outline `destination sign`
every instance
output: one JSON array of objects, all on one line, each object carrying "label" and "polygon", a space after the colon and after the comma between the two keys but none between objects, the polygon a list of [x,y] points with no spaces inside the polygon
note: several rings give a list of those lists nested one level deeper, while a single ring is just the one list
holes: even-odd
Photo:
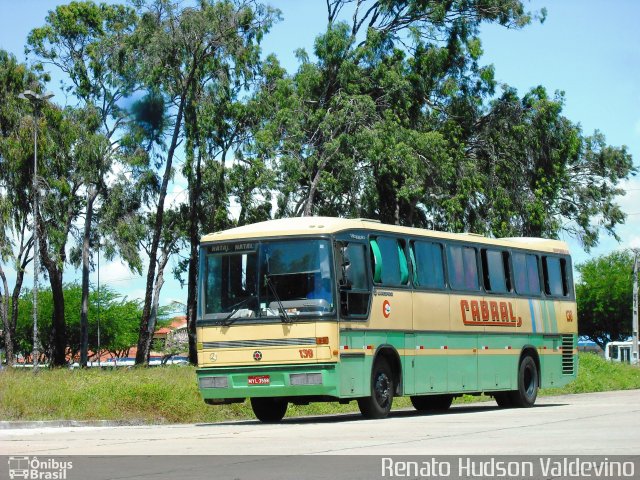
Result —
[{"label": "destination sign", "polygon": [[238,253],[251,252],[255,252],[256,248],[256,244],[252,242],[245,242],[241,243],[228,244],[230,243],[212,245],[207,248],[209,253],[227,254]]}]

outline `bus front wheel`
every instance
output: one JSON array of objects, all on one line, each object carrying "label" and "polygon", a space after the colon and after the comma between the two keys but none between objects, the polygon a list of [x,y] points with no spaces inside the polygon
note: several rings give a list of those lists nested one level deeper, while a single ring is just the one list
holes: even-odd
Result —
[{"label": "bus front wheel", "polygon": [[375,361],[372,371],[371,384],[371,396],[358,399],[358,405],[361,412],[364,417],[374,419],[379,419],[387,417],[391,409],[393,401],[394,383],[391,369],[387,361],[383,357]]},{"label": "bus front wheel", "polygon": [[453,400],[453,395],[431,395],[427,396],[411,396],[410,399],[412,404],[417,411],[445,411],[449,409]]},{"label": "bus front wheel", "polygon": [[255,415],[261,422],[268,423],[276,423],[281,421],[285,414],[288,406],[288,402],[282,398],[272,397],[266,397],[262,398],[258,397],[259,398],[251,398],[250,400],[253,411]]},{"label": "bus front wheel", "polygon": [[510,392],[510,402],[512,406],[517,407],[525,408],[533,406],[536,400],[539,386],[539,374],[535,360],[531,356],[527,355],[522,360],[519,366],[518,375],[518,389],[514,391]]}]

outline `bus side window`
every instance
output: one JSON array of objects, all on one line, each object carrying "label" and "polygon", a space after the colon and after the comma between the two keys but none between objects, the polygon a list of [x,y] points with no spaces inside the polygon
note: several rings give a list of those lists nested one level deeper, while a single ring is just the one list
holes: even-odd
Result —
[{"label": "bus side window", "polygon": [[543,268],[545,289],[545,293],[552,296],[568,296],[568,285],[566,271],[566,260],[555,257],[543,257]]},{"label": "bus side window", "polygon": [[484,249],[481,252],[483,271],[483,282],[486,291],[494,293],[506,293],[511,291],[511,286],[509,270],[509,256],[508,252]]},{"label": "bus side window", "polygon": [[373,279],[374,283],[389,286],[396,286],[407,285],[409,280],[409,275],[408,262],[404,250],[404,241],[388,237],[378,237],[370,239]]},{"label": "bus side window", "polygon": [[455,245],[449,245],[447,248],[449,282],[452,289],[457,290],[463,290],[472,291],[479,290],[478,269],[475,248]]},{"label": "bus side window", "polygon": [[414,267],[413,280],[415,287],[421,287],[442,289],[445,287],[442,245],[438,243],[430,242],[415,241],[411,243],[410,253]]},{"label": "bus side window", "polygon": [[537,256],[532,254],[528,254],[517,252],[513,252],[512,257],[516,292],[521,295],[540,295],[540,279],[538,267]]}]

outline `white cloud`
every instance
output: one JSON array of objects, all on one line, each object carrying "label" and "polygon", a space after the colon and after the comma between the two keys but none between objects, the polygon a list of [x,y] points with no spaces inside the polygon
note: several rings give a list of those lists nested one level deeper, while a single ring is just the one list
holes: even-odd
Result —
[{"label": "white cloud", "polygon": [[[132,282],[141,279],[142,277],[130,271],[127,265],[116,259],[115,261],[109,262],[102,261],[100,265],[100,280],[101,284],[105,284],[116,283],[124,285],[128,282]],[[97,281],[97,276],[95,271],[94,274],[94,281]]]},{"label": "white cloud", "polygon": [[625,195],[617,197],[618,203],[624,212],[628,214],[640,212],[640,177],[632,177],[633,178],[620,182],[619,187],[625,191]]}]

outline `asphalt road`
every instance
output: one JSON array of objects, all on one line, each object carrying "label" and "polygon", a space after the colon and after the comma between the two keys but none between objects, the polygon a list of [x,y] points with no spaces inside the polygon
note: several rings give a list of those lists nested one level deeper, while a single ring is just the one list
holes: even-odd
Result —
[{"label": "asphalt road", "polygon": [[443,455],[448,454],[481,455],[627,455],[640,453],[640,390],[633,390],[539,398],[535,408],[499,410],[493,402],[452,407],[448,413],[424,415],[409,410],[395,411],[386,420],[364,420],[358,415],[344,415],[285,419],[281,424],[270,425],[251,420],[216,424],[110,427],[93,427],[14,429],[0,430],[0,451],[2,455],[303,455]]}]

